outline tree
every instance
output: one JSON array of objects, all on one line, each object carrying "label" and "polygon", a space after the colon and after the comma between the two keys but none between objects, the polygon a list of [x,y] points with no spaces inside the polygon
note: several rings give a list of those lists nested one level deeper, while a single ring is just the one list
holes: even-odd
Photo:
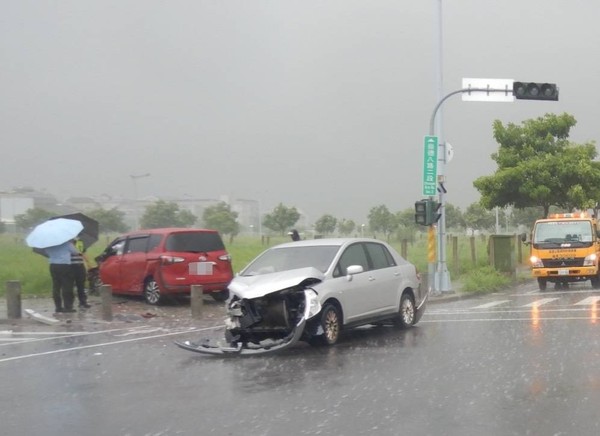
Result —
[{"label": "tree", "polygon": [[114,232],[121,233],[127,231],[128,228],[124,221],[125,213],[114,208],[107,210],[103,208],[98,208],[86,212],[86,215],[98,221],[100,231],[105,233]]},{"label": "tree", "polygon": [[391,213],[385,205],[380,205],[371,209],[368,215],[369,225],[370,229],[375,232],[379,231],[385,234],[387,241],[390,237],[395,230],[398,226],[398,222],[395,215]]},{"label": "tree", "polygon": [[55,216],[54,213],[44,209],[36,207],[27,210],[25,214],[15,215],[15,223],[18,228],[24,230],[28,230],[42,223]]},{"label": "tree", "polygon": [[419,225],[415,222],[415,208],[407,208],[406,210],[400,211],[396,213],[396,218],[398,225],[397,237],[401,240],[405,239],[411,242],[415,240],[415,234],[419,231],[426,228]]},{"label": "tree", "polygon": [[493,124],[494,137],[500,145],[498,152],[491,155],[498,167],[494,175],[481,177],[474,181],[474,186],[481,194],[481,203],[487,209],[512,205],[517,209],[539,206],[543,207],[543,215],[547,217],[550,206],[554,205],[569,211],[574,208],[585,209],[593,207],[600,197],[600,163],[593,160],[597,155],[594,142],[579,145],[569,142],[568,138],[570,130],[576,123],[575,117],[565,113],[561,115],[547,114],[543,117],[524,121],[520,127],[510,123],[505,127],[498,119]]},{"label": "tree", "polygon": [[355,221],[351,220],[347,220],[343,217],[342,219],[338,221],[337,226],[339,234],[345,236],[349,235],[353,232],[356,227]]},{"label": "tree", "polygon": [[495,225],[495,214],[488,210],[479,203],[475,202],[468,206],[464,214],[464,219],[466,226],[473,229],[484,230],[488,230],[492,229]]},{"label": "tree", "polygon": [[202,219],[204,226],[218,230],[221,234],[230,235],[230,240],[239,233],[239,223],[237,222],[238,214],[237,212],[231,210],[231,206],[224,202],[221,202],[216,205],[208,207],[204,210]]},{"label": "tree", "polygon": [[459,229],[465,227],[464,217],[459,207],[457,207],[449,203],[444,204],[445,210],[446,227],[449,228]]},{"label": "tree", "polygon": [[400,227],[404,227],[406,229],[411,229],[414,231],[418,230],[421,226],[418,225],[415,221],[415,208],[407,208],[406,210],[400,211],[396,213],[396,218],[397,222]]},{"label": "tree", "polygon": [[529,207],[520,209],[514,208],[512,211],[512,221],[515,226],[521,225],[529,228],[533,228],[533,225],[537,219],[545,217],[543,214],[543,208],[538,206],[539,207]]},{"label": "tree", "polygon": [[179,206],[173,202],[167,202],[160,200],[146,207],[143,215],[140,220],[141,228],[148,228],[181,227],[190,227],[196,223],[197,217],[187,210],[180,210]]},{"label": "tree", "polygon": [[333,233],[335,230],[337,222],[337,219],[331,215],[325,214],[318,219],[315,223],[315,230],[320,234],[325,234],[325,235]]},{"label": "tree", "polygon": [[283,235],[286,231],[294,226],[300,217],[299,213],[295,207],[288,208],[281,203],[278,204],[270,214],[266,214],[263,219],[263,225],[266,227]]}]

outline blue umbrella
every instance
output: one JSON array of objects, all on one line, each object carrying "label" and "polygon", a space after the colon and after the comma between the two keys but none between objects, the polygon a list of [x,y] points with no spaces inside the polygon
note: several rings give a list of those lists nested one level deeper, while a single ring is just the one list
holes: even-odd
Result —
[{"label": "blue umbrella", "polygon": [[77,220],[62,218],[58,218],[49,220],[35,227],[33,231],[27,236],[26,241],[28,246],[41,249],[58,245],[75,238],[83,229],[83,224]]}]

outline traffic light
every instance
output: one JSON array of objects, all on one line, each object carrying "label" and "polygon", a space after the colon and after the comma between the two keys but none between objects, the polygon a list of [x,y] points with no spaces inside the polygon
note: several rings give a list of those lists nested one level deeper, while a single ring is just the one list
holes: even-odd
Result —
[{"label": "traffic light", "polygon": [[426,207],[426,219],[427,225],[431,225],[437,223],[441,216],[441,213],[438,212],[442,204],[432,200],[428,200]]},{"label": "traffic light", "polygon": [[415,223],[421,225],[427,226],[427,212],[427,206],[428,200],[422,200],[415,202]]},{"label": "traffic light", "polygon": [[415,221],[417,224],[427,226],[435,224],[441,217],[441,213],[438,212],[442,204],[430,199],[425,199],[415,202]]},{"label": "traffic light", "polygon": [[543,100],[558,101],[559,90],[556,84],[550,83],[519,82],[518,82],[516,80],[513,84],[513,94],[516,99],[535,100]]}]

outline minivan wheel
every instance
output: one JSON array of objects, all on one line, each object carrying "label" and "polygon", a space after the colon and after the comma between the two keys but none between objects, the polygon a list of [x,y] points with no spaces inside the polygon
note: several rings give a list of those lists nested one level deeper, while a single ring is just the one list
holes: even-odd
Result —
[{"label": "minivan wheel", "polygon": [[147,303],[154,305],[158,304],[161,299],[160,289],[156,281],[151,277],[146,280],[143,293],[145,299]]},{"label": "minivan wheel", "polygon": [[219,302],[223,302],[227,300],[229,296],[229,292],[226,288],[226,290],[222,290],[217,292],[213,292],[212,291],[211,296],[215,301]]}]

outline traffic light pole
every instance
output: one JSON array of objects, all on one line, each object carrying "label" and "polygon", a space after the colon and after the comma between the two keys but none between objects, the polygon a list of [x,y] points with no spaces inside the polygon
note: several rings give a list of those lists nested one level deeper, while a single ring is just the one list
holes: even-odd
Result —
[{"label": "traffic light pole", "polygon": [[[445,167],[447,155],[445,142],[441,142],[439,145],[441,153],[438,153],[438,190],[441,216],[438,223],[437,242],[437,264],[434,266],[429,259],[428,269],[429,277],[433,276],[434,281],[431,287],[435,292],[448,293],[452,292],[450,273],[447,268],[446,231],[445,196],[446,190],[444,185],[445,181]],[[430,136],[435,136],[435,120],[437,112],[443,103],[449,98],[457,94],[476,92],[485,92],[492,93],[503,92],[512,95],[514,89],[468,88],[464,88],[445,95],[436,105],[431,115],[429,133]]]},{"label": "traffic light pole", "polygon": [[[471,79],[474,83],[472,88],[470,83],[467,89],[464,81],[462,89],[450,93],[441,98],[433,110],[430,121],[429,132],[430,137],[435,137],[435,120],[437,112],[443,103],[453,95],[469,93],[486,94],[483,98],[477,96],[477,101],[500,101],[529,100],[539,100],[558,101],[559,95],[559,88],[553,83],[524,82],[505,80],[498,80],[490,85],[488,79],[483,79],[489,84],[484,88],[480,86],[481,79]],[[446,227],[445,198],[446,190],[444,185],[445,181],[445,167],[447,156],[447,144],[443,141],[438,141],[438,157],[437,162],[438,168],[437,191],[438,189],[441,216],[439,221],[437,235],[438,239],[437,264],[435,268],[431,263],[427,266],[430,277],[434,270],[433,286],[429,287],[436,292],[452,292],[449,272],[447,268],[446,255]],[[491,100],[491,93],[504,93],[509,99],[503,98]]]}]

